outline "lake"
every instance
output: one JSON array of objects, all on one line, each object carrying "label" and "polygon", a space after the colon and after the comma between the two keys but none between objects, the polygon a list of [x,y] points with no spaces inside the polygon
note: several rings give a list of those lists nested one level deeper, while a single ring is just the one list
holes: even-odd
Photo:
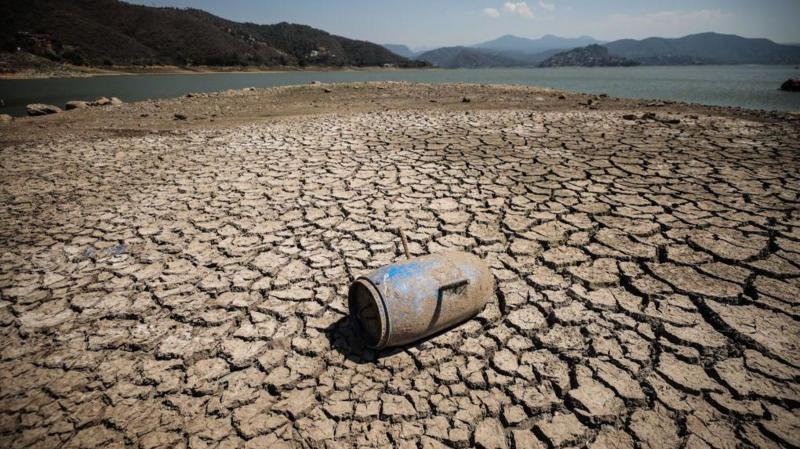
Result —
[{"label": "lake", "polygon": [[25,114],[25,105],[32,103],[54,104],[61,107],[69,100],[91,100],[101,96],[116,96],[128,102],[154,98],[176,97],[191,92],[206,92],[249,87],[265,87],[308,83],[315,80],[323,82],[354,82],[391,80],[432,83],[486,83],[532,85],[566,90],[631,98],[674,100],[713,105],[784,111],[800,111],[800,93],[783,92],[777,89],[788,78],[800,76],[800,71],[794,66],[771,66],[738,65],[734,66],[657,66],[590,68],[547,68],[447,69],[305,72],[177,74],[173,75],[119,75],[72,78],[18,80],[0,80],[0,97],[5,103],[0,112],[18,116]]}]

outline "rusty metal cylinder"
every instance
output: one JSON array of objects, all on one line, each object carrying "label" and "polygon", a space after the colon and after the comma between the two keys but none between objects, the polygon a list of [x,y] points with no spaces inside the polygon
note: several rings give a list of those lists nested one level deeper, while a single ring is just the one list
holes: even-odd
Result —
[{"label": "rusty metal cylinder", "polygon": [[426,337],[465,321],[481,311],[494,291],[494,279],[487,265],[475,255],[462,252],[451,252],[419,257],[388,265],[356,279],[350,287],[348,301],[351,318],[366,340],[368,346],[377,349],[406,344]]}]

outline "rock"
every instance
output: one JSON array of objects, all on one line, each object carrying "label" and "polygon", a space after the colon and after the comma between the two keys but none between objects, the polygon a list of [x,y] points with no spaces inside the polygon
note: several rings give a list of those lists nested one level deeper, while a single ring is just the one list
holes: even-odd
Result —
[{"label": "rock", "polygon": [[470,103],[472,99],[465,97],[462,98],[462,103]]},{"label": "rock", "polygon": [[623,119],[628,120],[636,120],[637,118],[638,117],[634,114],[624,114],[623,117]]},{"label": "rock", "polygon": [[111,97],[110,101],[110,105],[114,106],[118,106],[124,104],[124,102],[120,99],[116,97]]},{"label": "rock", "polygon": [[505,449],[508,447],[502,425],[498,420],[491,418],[487,418],[480,422],[476,427],[474,437],[476,447],[484,449]]},{"label": "rock", "polygon": [[330,93],[333,91],[329,88],[324,88],[323,91],[325,93]]},{"label": "rock", "polygon": [[177,120],[187,120],[188,117],[184,114],[180,113],[175,113],[174,115],[174,119]]},{"label": "rock", "polygon": [[0,123],[9,123],[13,121],[13,117],[7,114],[0,114]]},{"label": "rock", "polygon": [[105,106],[111,104],[111,100],[106,97],[100,97],[91,103],[90,102],[91,106]]},{"label": "rock", "polygon": [[90,106],[88,102],[84,101],[70,101],[65,104],[65,110],[82,109],[88,108]]},{"label": "rock", "polygon": [[26,108],[28,116],[39,116],[52,114],[61,112],[61,109],[57,107],[52,105],[40,104],[29,104]]},{"label": "rock", "polygon": [[800,91],[800,79],[789,79],[783,83],[780,88],[780,90],[795,92],[796,92]]}]

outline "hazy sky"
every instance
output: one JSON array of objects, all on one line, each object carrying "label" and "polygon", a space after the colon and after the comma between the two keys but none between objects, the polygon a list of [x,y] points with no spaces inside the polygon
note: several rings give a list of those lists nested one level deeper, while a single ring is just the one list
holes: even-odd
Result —
[{"label": "hazy sky", "polygon": [[505,34],[536,38],[548,33],[568,37],[589,35],[598,39],[641,38],[652,36],[677,37],[696,32],[709,31],[738,34],[749,37],[767,37],[776,41],[800,43],[800,0],[622,0],[612,1],[590,0],[530,0],[526,1],[478,0],[180,0],[131,0],[131,2],[154,6],[171,6],[199,8],[231,20],[261,23],[275,23],[283,21],[306,24],[340,35],[382,43],[400,43],[415,47],[472,44],[492,39]]}]

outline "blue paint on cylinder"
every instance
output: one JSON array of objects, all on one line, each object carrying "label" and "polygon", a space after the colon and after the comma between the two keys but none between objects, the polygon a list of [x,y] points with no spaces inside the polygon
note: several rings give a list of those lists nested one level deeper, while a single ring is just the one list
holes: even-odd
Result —
[{"label": "blue paint on cylinder", "polygon": [[487,266],[476,256],[461,251],[420,257],[385,266],[357,279],[351,288],[351,311],[353,291],[358,282],[368,287],[375,300],[383,327],[380,340],[374,347],[392,346],[411,342],[463,321],[481,310],[494,289],[494,280]]}]

